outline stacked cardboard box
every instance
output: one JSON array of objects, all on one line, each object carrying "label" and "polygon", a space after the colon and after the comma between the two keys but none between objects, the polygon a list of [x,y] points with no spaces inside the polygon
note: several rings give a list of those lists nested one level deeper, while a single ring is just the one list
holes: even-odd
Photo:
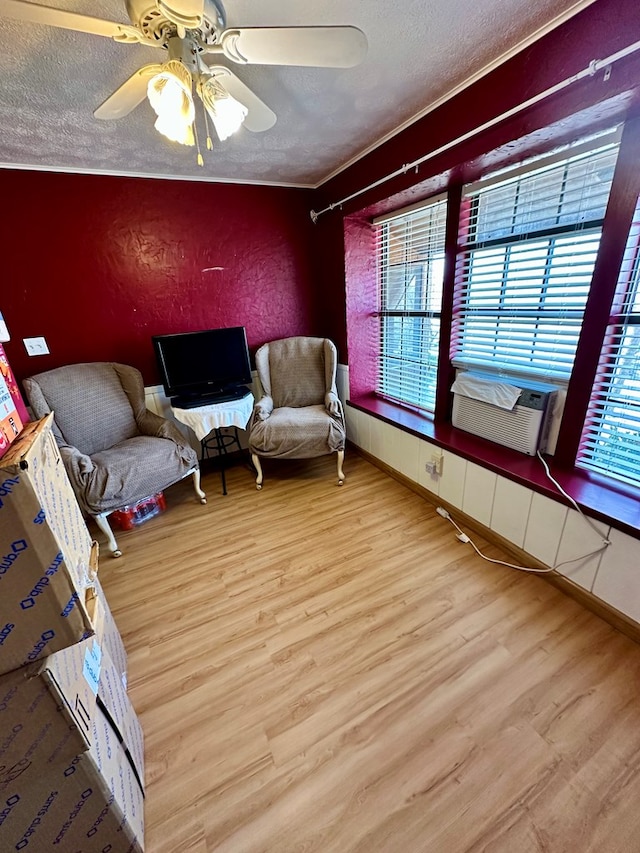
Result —
[{"label": "stacked cardboard box", "polygon": [[72,850],[76,853],[137,853],[143,850],[143,742],[141,728],[126,692],[126,652],[97,577],[97,547],[92,542],[66,475],[48,418],[28,426],[0,462],[0,757],[0,850]]}]

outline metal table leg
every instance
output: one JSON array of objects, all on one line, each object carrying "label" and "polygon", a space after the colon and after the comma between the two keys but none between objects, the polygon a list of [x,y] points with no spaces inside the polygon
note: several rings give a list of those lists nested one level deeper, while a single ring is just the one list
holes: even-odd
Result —
[{"label": "metal table leg", "polygon": [[[223,495],[227,495],[225,468],[226,468],[226,461],[225,457],[229,454],[227,448],[236,444],[239,451],[241,448],[237,427],[233,427],[234,434],[221,433],[221,428],[215,428],[212,432],[213,438],[207,437],[201,441],[202,447],[203,457],[209,458],[209,450],[215,448],[219,461],[223,491]],[[215,442],[213,448],[210,445]]]}]

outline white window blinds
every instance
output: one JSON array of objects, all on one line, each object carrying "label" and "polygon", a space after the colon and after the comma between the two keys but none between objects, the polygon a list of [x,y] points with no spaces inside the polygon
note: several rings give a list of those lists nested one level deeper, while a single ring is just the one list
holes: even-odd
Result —
[{"label": "white window blinds", "polygon": [[617,292],[605,337],[577,460],[578,465],[617,479],[640,486],[640,202],[636,209],[619,277]]},{"label": "white window blinds", "polygon": [[619,144],[611,142],[595,151],[578,153],[545,165],[532,164],[527,171],[498,182],[494,181],[465,190],[463,205],[468,214],[462,225],[452,345],[453,365],[505,370],[567,380],[570,376],[602,229]]},{"label": "white window blinds", "polygon": [[377,390],[383,396],[430,411],[434,411],[442,297],[446,216],[446,199],[438,198],[425,206],[376,221],[376,250],[379,291],[379,362]]}]

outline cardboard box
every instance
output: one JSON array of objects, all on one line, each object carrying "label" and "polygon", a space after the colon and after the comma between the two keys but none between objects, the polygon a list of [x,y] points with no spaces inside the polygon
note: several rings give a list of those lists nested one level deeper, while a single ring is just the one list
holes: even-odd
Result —
[{"label": "cardboard box", "polygon": [[68,763],[79,754],[89,749],[92,723],[96,713],[96,698],[98,685],[100,651],[93,638],[55,654],[43,661],[0,676],[0,788],[0,798],[22,778],[29,785],[61,763]]},{"label": "cardboard box", "polygon": [[77,756],[69,762],[56,765],[33,781],[28,781],[22,775],[0,794],[0,849],[45,851],[58,849],[78,853],[142,853],[144,832],[144,794],[139,780],[140,774],[107,717],[99,709],[92,724],[91,749]]},{"label": "cardboard box", "polygon": [[98,619],[102,621],[96,627],[96,633],[100,635],[101,643],[108,653],[110,658],[114,665],[117,675],[125,690],[127,689],[128,656],[121,636],[109,607],[98,578],[94,582],[94,594],[100,601],[100,607],[94,622]]},{"label": "cardboard box", "polygon": [[142,729],[124,689],[118,668],[101,645],[100,629],[108,623],[99,595],[92,603],[103,612],[94,614],[97,634],[74,646],[53,654],[46,661],[0,676],[0,816],[0,850],[18,849],[47,850],[57,848],[73,851],[124,853],[143,850],[143,802],[144,766]]},{"label": "cardboard box", "polygon": [[45,657],[53,652],[78,642],[94,631],[86,607],[86,589],[92,579],[91,558],[92,541],[69,481],[51,429],[52,414],[42,420],[28,424],[0,462],[0,664],[0,674]]},{"label": "cardboard box", "polygon": [[94,591],[88,603],[89,612],[96,631],[95,635],[79,643],[55,653],[43,660],[0,676],[0,796],[6,789],[8,784],[24,774],[31,779],[33,774],[46,774],[50,767],[61,762],[67,763],[90,747],[92,727],[98,702],[121,733],[121,738],[135,756],[138,767],[143,767],[143,747],[137,719],[127,696],[118,667],[111,661],[105,640],[108,633],[112,646],[116,629],[104,597]]}]

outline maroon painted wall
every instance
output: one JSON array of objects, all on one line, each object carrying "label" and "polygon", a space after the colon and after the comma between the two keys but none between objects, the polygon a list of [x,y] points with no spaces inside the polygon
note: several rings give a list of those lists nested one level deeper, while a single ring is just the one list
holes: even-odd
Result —
[{"label": "maroon painted wall", "polygon": [[[150,335],[233,325],[245,325],[251,351],[265,341],[290,335],[318,333],[318,307],[312,275],[310,191],[292,189],[18,171],[0,171],[0,189],[4,203],[0,212],[0,243],[2,260],[1,309],[12,337],[4,348],[18,379],[67,363],[112,359],[139,367],[148,385],[158,382]],[[45,335],[51,355],[28,357],[21,338]]]}]

